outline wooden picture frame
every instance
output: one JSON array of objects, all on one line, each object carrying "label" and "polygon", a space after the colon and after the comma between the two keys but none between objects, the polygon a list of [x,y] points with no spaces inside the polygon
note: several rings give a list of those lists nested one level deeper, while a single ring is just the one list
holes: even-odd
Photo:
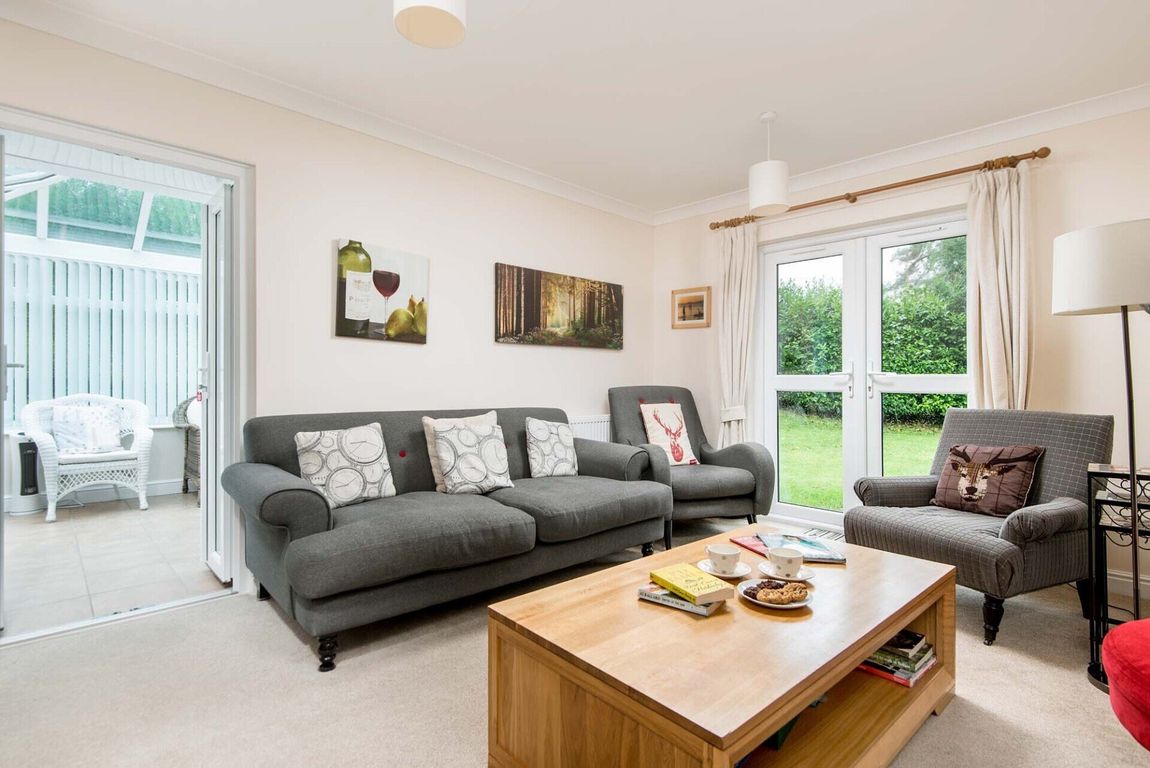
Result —
[{"label": "wooden picture frame", "polygon": [[711,324],[712,309],[711,302],[711,286],[704,286],[695,288],[679,289],[671,291],[672,329],[709,328]]}]

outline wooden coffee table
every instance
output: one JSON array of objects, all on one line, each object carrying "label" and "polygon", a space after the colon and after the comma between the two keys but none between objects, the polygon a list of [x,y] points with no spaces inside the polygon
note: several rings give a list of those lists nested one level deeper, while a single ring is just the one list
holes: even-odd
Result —
[{"label": "wooden coffee table", "polygon": [[[760,531],[788,531],[780,526],[755,524],[492,605],[489,610],[489,764],[522,768],[625,766],[725,768],[750,755],[747,766],[881,766],[889,763],[932,712],[939,715],[953,697],[955,684],[954,567],[836,542],[848,554],[846,566],[815,565],[812,605],[795,611],[775,611],[751,605],[737,596],[707,618],[638,600],[635,593],[655,567],[703,559],[705,545]],[[854,669],[859,663],[904,626],[925,633],[940,661],[912,690]],[[800,712],[801,717],[778,752],[761,744]],[[755,568],[763,559],[748,551],[743,558]],[[807,706],[823,694],[828,698],[817,708]]]}]

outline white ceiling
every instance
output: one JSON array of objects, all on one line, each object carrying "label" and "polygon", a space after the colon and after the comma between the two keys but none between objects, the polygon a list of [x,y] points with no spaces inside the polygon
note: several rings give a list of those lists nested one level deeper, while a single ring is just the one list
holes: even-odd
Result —
[{"label": "white ceiling", "polygon": [[799,174],[1150,82],[1150,3],[1145,0],[952,0],[919,3],[912,0],[715,0],[471,0],[467,41],[454,50],[423,50],[404,41],[392,28],[390,0],[277,0],[273,3],[230,0],[0,0],[0,15],[372,132],[478,167],[502,167],[502,175],[531,183],[549,176],[558,191],[642,218],[744,188],[747,166],[765,156],[765,134],[756,117],[766,108],[778,111],[773,150]]}]

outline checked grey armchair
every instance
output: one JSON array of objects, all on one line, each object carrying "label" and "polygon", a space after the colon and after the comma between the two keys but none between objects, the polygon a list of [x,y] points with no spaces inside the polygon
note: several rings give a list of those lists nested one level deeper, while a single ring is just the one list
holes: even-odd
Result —
[{"label": "checked grey armchair", "polygon": [[[664,524],[664,541],[666,548],[670,549],[674,520],[709,518],[743,518],[754,524],[757,515],[768,515],[773,498],[775,479],[773,460],[765,447],[759,443],[745,442],[719,449],[711,446],[703,429],[692,393],[687,388],[667,386],[612,387],[608,392],[613,438],[615,442],[644,448],[648,453],[649,467],[644,477],[671,487],[673,498],[672,516]],[[645,403],[678,403],[681,407],[692,449],[700,463],[696,465],[671,466],[665,451],[658,446],[649,444],[639,405]]]},{"label": "checked grey armchair", "polygon": [[[857,481],[854,489],[864,505],[845,512],[844,527],[847,542],[956,566],[958,584],[983,592],[984,643],[994,643],[1004,611],[1004,600],[1019,594],[1075,581],[1085,614],[1090,593],[1088,554],[1087,464],[1110,461],[1114,424],[1113,417],[1032,411],[952,409],[946,415],[930,476],[863,478]],[[958,443],[985,446],[1036,445],[1044,447],[1026,506],[1002,518],[930,505],[949,449]]]}]

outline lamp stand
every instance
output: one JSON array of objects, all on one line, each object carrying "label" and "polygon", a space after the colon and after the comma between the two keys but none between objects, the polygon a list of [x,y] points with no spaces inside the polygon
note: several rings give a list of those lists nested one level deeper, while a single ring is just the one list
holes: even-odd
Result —
[{"label": "lamp stand", "polygon": [[1132,559],[1132,578],[1133,612],[1135,621],[1141,618],[1140,587],[1139,548],[1140,533],[1139,528],[1139,500],[1140,490],[1138,485],[1135,440],[1135,417],[1129,322],[1129,307],[1121,306],[1123,334],[1126,391],[1127,395],[1127,417],[1128,431],[1131,515]]}]

